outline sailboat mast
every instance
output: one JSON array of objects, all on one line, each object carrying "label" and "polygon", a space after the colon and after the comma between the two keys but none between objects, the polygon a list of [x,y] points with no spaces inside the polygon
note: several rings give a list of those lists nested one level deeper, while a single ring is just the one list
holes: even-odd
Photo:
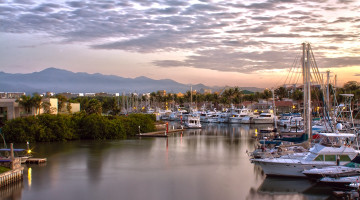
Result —
[{"label": "sailboat mast", "polygon": [[310,72],[310,44],[303,43],[303,48],[302,65],[303,73],[304,97],[304,101],[303,105],[304,109],[305,129],[305,133],[308,133],[308,137],[310,142],[312,136],[311,125],[311,93],[310,88],[311,82],[310,84],[311,79]]},{"label": "sailboat mast", "polygon": [[190,107],[190,111],[191,113],[192,105],[192,84],[191,87],[191,96],[190,94],[191,100],[190,98],[191,102]]}]

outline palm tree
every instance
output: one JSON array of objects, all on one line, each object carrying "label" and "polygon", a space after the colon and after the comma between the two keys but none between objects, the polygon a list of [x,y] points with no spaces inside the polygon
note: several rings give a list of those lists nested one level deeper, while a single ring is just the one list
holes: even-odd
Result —
[{"label": "palm tree", "polygon": [[20,99],[16,101],[20,104],[20,105],[24,107],[26,114],[29,114],[31,111],[32,106],[33,108],[33,103],[30,96],[22,95]]},{"label": "palm tree", "polygon": [[41,105],[42,99],[42,97],[38,94],[36,93],[35,92],[31,98],[32,104],[36,109],[36,113],[34,114],[39,114],[40,112]]}]

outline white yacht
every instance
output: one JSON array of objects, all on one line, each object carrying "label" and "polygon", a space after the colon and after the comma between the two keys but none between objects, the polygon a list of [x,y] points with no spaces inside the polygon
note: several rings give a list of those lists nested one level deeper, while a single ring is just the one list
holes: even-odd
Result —
[{"label": "white yacht", "polygon": [[248,116],[250,115],[243,117],[240,123],[243,124],[250,124],[254,123],[255,114],[254,116]]},{"label": "white yacht", "polygon": [[346,133],[348,134],[326,133],[319,133],[321,140],[320,142],[315,144],[309,151],[302,156],[282,156],[278,158],[275,158],[251,159],[252,162],[261,166],[263,170],[266,175],[286,176],[301,177],[306,177],[302,172],[305,170],[313,168],[320,168],[337,165],[344,165],[348,163],[355,158],[358,153],[354,148],[342,144],[348,138],[354,140],[356,136],[354,134]]},{"label": "white yacht", "polygon": [[240,109],[235,110],[235,113],[232,114],[229,118],[229,123],[241,123],[242,119],[247,116],[253,116],[253,112],[250,109],[244,108]]},{"label": "white yacht", "polygon": [[288,114],[283,114],[277,122],[279,126],[283,126],[288,128],[299,127],[304,125],[303,120],[303,119],[300,114],[290,113],[286,113]]},{"label": "white yacht", "polygon": [[199,115],[195,114],[189,114],[186,118],[185,123],[185,127],[189,128],[190,129],[194,129],[201,128],[200,117]]},{"label": "white yacht", "polygon": [[221,112],[218,118],[218,122],[221,123],[228,123],[229,121],[230,113],[226,112],[222,112],[222,114]]},{"label": "white yacht", "polygon": [[264,113],[261,113],[258,117],[254,118],[254,123],[257,124],[269,124],[274,123],[276,115],[275,117],[273,113],[266,112],[262,112]]}]

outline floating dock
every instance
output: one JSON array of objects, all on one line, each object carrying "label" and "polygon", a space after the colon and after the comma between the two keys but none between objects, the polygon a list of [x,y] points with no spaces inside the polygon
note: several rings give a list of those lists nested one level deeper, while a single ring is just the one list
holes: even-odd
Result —
[{"label": "floating dock", "polygon": [[26,163],[31,164],[37,164],[46,163],[47,159],[45,158],[28,158],[26,161]]},{"label": "floating dock", "polygon": [[160,131],[151,132],[147,133],[143,133],[137,134],[137,136],[142,137],[168,137],[169,134],[171,134],[184,131],[186,129],[172,129],[174,130],[169,130],[167,133],[166,130]]}]

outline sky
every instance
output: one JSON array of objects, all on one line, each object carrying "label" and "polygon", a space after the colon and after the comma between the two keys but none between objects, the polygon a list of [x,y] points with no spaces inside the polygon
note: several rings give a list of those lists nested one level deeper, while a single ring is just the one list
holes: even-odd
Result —
[{"label": "sky", "polygon": [[[54,0],[50,1],[32,0],[0,0],[0,71],[11,73],[32,73],[51,67],[77,72],[97,73],[132,78],[144,76],[154,79],[171,79],[181,83],[190,84],[202,83],[209,86],[276,87],[286,83],[295,75],[289,75],[301,53],[301,43],[310,42],[320,73],[330,70],[331,78],[337,77],[337,84],[341,85],[348,81],[360,81],[360,1],[352,0],[266,0],[260,1],[202,0],[194,1],[172,0],[72,1]],[[300,83],[299,78],[290,81]]]}]

